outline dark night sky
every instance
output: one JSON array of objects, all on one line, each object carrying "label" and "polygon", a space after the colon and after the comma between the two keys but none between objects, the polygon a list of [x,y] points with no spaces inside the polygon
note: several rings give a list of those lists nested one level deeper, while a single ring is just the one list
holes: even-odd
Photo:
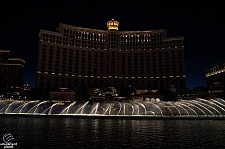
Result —
[{"label": "dark night sky", "polygon": [[119,30],[142,30],[167,29],[167,33],[168,37],[184,36],[185,42],[185,56],[187,83],[187,88],[192,88],[198,86],[206,86],[206,82],[204,70],[211,67],[215,64],[220,62],[225,61],[225,48],[224,37],[225,17],[223,1],[210,2],[202,1],[185,1],[173,0],[153,1],[149,0],[143,1],[140,0],[135,2],[123,0],[117,1],[105,1],[102,3],[93,0],[91,1],[80,0],[79,2],[71,1],[39,1],[26,3],[22,1],[14,1],[0,2],[0,49],[11,49],[15,52],[17,57],[20,57],[26,60],[26,63],[24,75],[24,82],[29,82],[32,88],[34,86],[37,61],[38,41],[39,40],[38,36],[40,29],[55,31],[59,24],[59,23],[63,23],[76,26],[106,30],[106,22],[112,18],[120,22]]}]

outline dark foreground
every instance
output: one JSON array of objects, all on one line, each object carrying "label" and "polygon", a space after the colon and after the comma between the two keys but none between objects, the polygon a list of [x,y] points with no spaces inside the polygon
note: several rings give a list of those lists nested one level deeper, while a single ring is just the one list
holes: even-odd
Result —
[{"label": "dark foreground", "polygon": [[[93,117],[87,116],[83,117],[73,116],[37,116],[31,115],[27,116],[23,115],[0,115],[0,137],[4,136],[6,133],[10,133],[15,138],[10,142],[18,144],[13,148],[38,148],[42,149],[47,148],[53,148],[51,149],[61,148],[65,149],[84,148],[158,148],[225,148],[225,120],[219,120],[200,119],[196,120],[182,119],[163,118],[165,119],[155,118],[148,118],[135,119],[128,117]],[[3,139],[0,143],[3,143]],[[4,148],[2,145],[0,148]]]}]

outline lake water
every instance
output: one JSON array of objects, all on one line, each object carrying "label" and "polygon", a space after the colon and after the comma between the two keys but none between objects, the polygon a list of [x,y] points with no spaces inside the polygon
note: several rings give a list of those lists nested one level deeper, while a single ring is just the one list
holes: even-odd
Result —
[{"label": "lake water", "polygon": [[[68,117],[70,118],[60,117],[54,117],[50,118],[42,117],[27,117],[23,116],[19,117],[10,117],[0,116],[0,144],[3,143],[2,136],[7,133],[11,133],[15,139],[10,142],[18,144],[13,148],[42,148],[40,149],[49,148],[55,149],[80,148],[213,148],[225,148],[225,120],[146,120],[116,119],[87,119]],[[4,148],[2,145],[0,148]]]}]

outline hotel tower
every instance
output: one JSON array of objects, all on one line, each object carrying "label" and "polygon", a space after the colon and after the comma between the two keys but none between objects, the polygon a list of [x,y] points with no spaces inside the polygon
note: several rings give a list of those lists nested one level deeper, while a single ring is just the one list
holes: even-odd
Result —
[{"label": "hotel tower", "polygon": [[44,90],[55,89],[62,87],[77,87],[84,85],[87,87],[102,87],[113,86],[118,84],[125,85],[130,85],[134,88],[139,89],[155,89],[168,88],[168,85],[174,85],[178,89],[186,88],[186,80],[184,60],[184,44],[183,46],[184,37],[174,37],[168,38],[165,29],[140,31],[119,31],[119,22],[113,19],[107,22],[108,30],[100,30],[73,26],[60,23],[56,32],[41,29],[39,35],[39,44],[37,68],[36,81],[36,89]]}]

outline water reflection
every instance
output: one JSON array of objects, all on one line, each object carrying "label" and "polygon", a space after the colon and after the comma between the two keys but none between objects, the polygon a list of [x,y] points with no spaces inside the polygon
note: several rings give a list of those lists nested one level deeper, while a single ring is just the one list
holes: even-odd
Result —
[{"label": "water reflection", "polygon": [[111,148],[141,148],[160,148],[169,147],[189,148],[204,147],[202,148],[215,147],[223,147],[225,144],[225,121],[215,120],[134,120],[112,119],[90,119],[68,118],[42,118],[28,117],[30,118],[22,117],[0,117],[0,135],[4,135],[6,133],[11,133],[15,139],[14,141],[18,143],[18,148],[47,148]]}]

